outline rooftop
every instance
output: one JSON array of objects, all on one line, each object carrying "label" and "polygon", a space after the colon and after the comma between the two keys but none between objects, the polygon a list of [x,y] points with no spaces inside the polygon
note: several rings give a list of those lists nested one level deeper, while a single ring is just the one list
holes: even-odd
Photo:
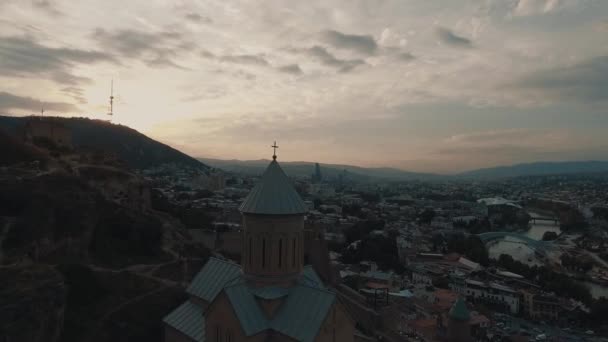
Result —
[{"label": "rooftop", "polygon": [[305,214],[308,210],[305,204],[276,160],[273,160],[269,165],[262,176],[261,181],[254,187],[241,205],[239,209],[242,213],[251,214],[284,215]]}]

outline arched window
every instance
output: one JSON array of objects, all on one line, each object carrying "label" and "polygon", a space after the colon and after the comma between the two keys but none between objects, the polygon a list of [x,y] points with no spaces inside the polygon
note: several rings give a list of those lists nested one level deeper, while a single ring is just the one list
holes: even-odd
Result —
[{"label": "arched window", "polygon": [[266,252],[266,240],[267,239],[263,238],[262,243],[262,268],[266,267],[265,266]]},{"label": "arched window", "polygon": [[278,254],[279,252],[278,259],[278,263],[279,269],[282,265],[282,239],[279,239]]}]

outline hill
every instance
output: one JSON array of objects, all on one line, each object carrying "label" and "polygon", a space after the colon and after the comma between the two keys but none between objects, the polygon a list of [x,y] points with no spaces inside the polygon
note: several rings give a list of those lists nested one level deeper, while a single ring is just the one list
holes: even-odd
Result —
[{"label": "hill", "polygon": [[608,161],[566,161],[564,162],[540,162],[517,164],[509,166],[501,166],[474,170],[458,174],[457,177],[466,178],[491,179],[527,176],[559,175],[570,174],[596,173],[601,172],[608,172]]},{"label": "hill", "polygon": [[47,159],[47,156],[45,152],[33,146],[29,146],[21,143],[17,138],[1,130],[0,131],[0,154],[3,158],[0,158],[0,166],[8,165],[23,162],[30,162],[36,160],[43,161]]},{"label": "hill", "polygon": [[[351,165],[333,164],[324,164],[320,163],[321,171],[324,178],[336,178],[340,175],[346,175],[347,178],[358,181],[369,181],[373,179],[396,180],[427,180],[439,178],[441,176],[428,173],[422,173],[410,172],[392,168],[369,168]],[[255,160],[227,160],[203,158],[198,159],[208,165],[230,172],[252,175],[260,175],[267,166],[270,161],[265,159]],[[298,177],[306,177],[311,175],[314,171],[315,163],[302,161],[290,162],[281,161],[281,165],[285,172],[291,176]]]},{"label": "hill", "polygon": [[0,134],[0,280],[0,336],[12,341],[133,341],[162,341],[162,317],[186,299],[180,282],[190,280],[210,253],[207,249],[195,242],[178,218],[156,210],[147,180],[121,166],[79,158],[76,153],[39,149],[6,134]]},{"label": "hill", "polygon": [[[180,164],[186,166],[206,169],[207,166],[193,158],[171,147],[154,140],[135,130],[125,126],[113,124],[105,121],[82,118],[45,117],[44,120],[58,123],[68,128],[71,132],[73,146],[79,149],[95,151],[103,151],[114,154],[120,159],[125,161],[129,167],[136,169],[144,169],[170,163]],[[26,123],[32,117],[16,117],[0,116],[0,131],[4,131],[14,137],[21,137]]]}]

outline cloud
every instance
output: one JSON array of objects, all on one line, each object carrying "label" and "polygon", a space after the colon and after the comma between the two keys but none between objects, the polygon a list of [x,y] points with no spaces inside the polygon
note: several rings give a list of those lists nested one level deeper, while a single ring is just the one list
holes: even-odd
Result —
[{"label": "cloud", "polygon": [[64,15],[63,12],[58,9],[57,5],[52,3],[50,0],[33,0],[32,5],[36,8],[44,11],[53,16],[60,16]]},{"label": "cloud", "polygon": [[290,74],[295,75],[299,75],[303,73],[299,65],[297,64],[289,64],[291,65],[286,65],[278,68],[279,71]]},{"label": "cloud", "polygon": [[521,78],[508,86],[512,88],[519,88],[528,92],[535,92],[537,95],[549,97],[557,100],[574,100],[584,102],[595,102],[608,100],[608,56],[601,56],[570,66],[549,69],[533,72]]},{"label": "cloud", "polygon": [[353,51],[368,55],[373,54],[377,50],[378,46],[373,37],[369,35],[358,35],[341,33],[341,32],[333,30],[327,30],[329,31],[324,31],[322,35],[325,42],[335,48]]},{"label": "cloud", "polygon": [[111,32],[101,28],[97,28],[92,35],[92,38],[98,42],[106,49],[127,58],[142,60],[148,65],[154,67],[169,67],[184,68],[177,64],[173,59],[192,50],[193,44],[185,38],[182,33],[175,31],[147,32],[130,29],[122,29]]},{"label": "cloud", "polygon": [[199,23],[208,23],[206,24],[212,23],[212,20],[210,18],[199,15],[201,14],[195,13],[188,13],[183,17],[188,20],[192,22]]},{"label": "cloud", "polygon": [[220,62],[237,64],[251,66],[268,68],[276,70],[280,72],[295,75],[299,75],[303,73],[299,65],[297,64],[291,64],[280,66],[272,65],[263,55],[257,54],[222,55],[217,55],[204,49],[200,54],[203,58],[215,60]]},{"label": "cloud", "polygon": [[[527,16],[532,15],[543,14],[551,12],[557,9],[560,5],[560,0],[518,0],[513,12],[514,16]],[[573,1],[569,0],[567,1]]]},{"label": "cloud", "polygon": [[436,33],[440,40],[444,43],[451,46],[463,48],[472,48],[472,42],[470,39],[460,36],[456,34],[451,30],[447,28],[443,27],[438,27]]},{"label": "cloud", "polygon": [[59,112],[73,112],[77,111],[77,107],[72,104],[60,102],[42,102],[36,99],[28,97],[23,97],[5,92],[0,92],[0,112],[6,113],[11,110],[32,111],[38,113],[43,105],[45,110]]},{"label": "cloud", "polygon": [[526,158],[568,149],[573,147],[571,143],[577,139],[571,131],[550,128],[542,129],[514,128],[516,129],[500,129],[474,132],[454,135],[443,140],[443,144],[436,150],[437,154],[442,155],[452,155],[456,156],[468,155],[472,157],[484,156],[484,158],[493,158],[512,157],[516,159],[526,159]]},{"label": "cloud", "polygon": [[358,66],[366,64],[364,60],[360,59],[352,59],[348,60],[344,59],[338,59],[325,48],[317,45],[310,48],[306,50],[309,55],[314,57],[321,63],[327,66],[335,68],[341,72],[347,72],[352,70]]},{"label": "cloud", "polygon": [[263,66],[268,66],[269,64],[267,60],[263,57],[259,55],[226,55],[218,57],[220,61],[238,64],[252,65]]},{"label": "cloud", "polygon": [[81,104],[86,104],[87,102],[85,97],[84,96],[84,91],[83,89],[78,87],[71,86],[69,87],[65,87],[61,89],[61,93],[62,92],[76,101]]},{"label": "cloud", "polygon": [[97,51],[66,48],[51,48],[40,44],[30,37],[0,37],[0,76],[17,77],[30,77],[50,79],[62,84],[71,85],[86,83],[91,80],[73,74],[71,70],[79,64],[93,64],[101,62],[118,63],[113,57],[103,52]]},{"label": "cloud", "polygon": [[446,139],[446,143],[493,143],[499,141],[509,141],[525,139],[538,134],[538,132],[527,129],[510,129],[506,130],[494,130],[453,135]]},{"label": "cloud", "polygon": [[403,52],[396,55],[396,56],[399,60],[408,62],[413,60],[417,58],[412,54],[408,52]]}]

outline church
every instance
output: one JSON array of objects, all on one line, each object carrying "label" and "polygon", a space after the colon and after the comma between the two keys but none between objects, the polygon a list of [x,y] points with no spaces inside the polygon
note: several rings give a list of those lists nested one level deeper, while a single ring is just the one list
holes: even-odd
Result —
[{"label": "church", "polygon": [[259,182],[251,191],[239,208],[242,216],[243,229],[241,265],[212,257],[195,277],[187,290],[189,299],[164,318],[165,342],[204,342],[267,341],[354,341],[355,325],[335,293],[325,286],[313,268],[304,264],[304,217],[307,212],[306,206],[277,161],[275,154]]}]

